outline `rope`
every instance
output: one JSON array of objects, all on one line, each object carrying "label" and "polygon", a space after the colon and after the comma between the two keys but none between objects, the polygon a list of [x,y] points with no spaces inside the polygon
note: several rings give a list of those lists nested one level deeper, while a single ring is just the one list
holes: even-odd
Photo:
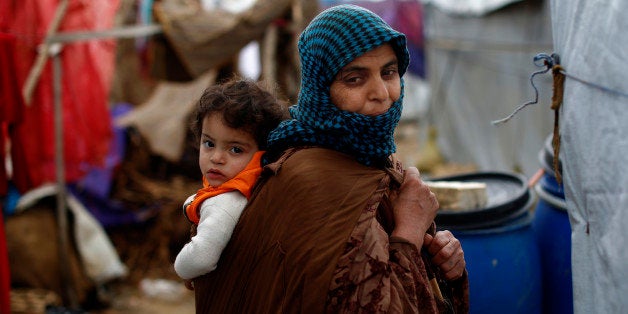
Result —
[{"label": "rope", "polygon": [[557,182],[560,184],[562,183],[562,176],[560,172],[559,165],[560,140],[559,127],[559,110],[563,102],[564,86],[565,79],[564,70],[558,63],[557,56],[556,57],[556,64],[552,67],[553,81],[553,92],[551,109],[554,110],[554,125],[552,142],[553,152],[553,166]]},{"label": "rope", "polygon": [[[538,90],[534,82],[534,77],[540,74],[547,73],[552,67],[554,62],[552,57],[545,54],[537,54],[533,60],[534,64],[539,67],[545,66],[546,68],[542,70],[534,72],[530,77],[529,81],[535,93],[534,100],[525,103],[521,105],[517,108],[509,115],[505,118],[493,121],[491,123],[495,125],[502,124],[509,121],[512,118],[520,111],[529,105],[536,104],[538,103]],[[540,60],[544,63],[539,63]]]},{"label": "rope", "polygon": [[628,98],[628,93],[616,90],[585,80],[570,74],[563,70],[561,70],[561,74],[562,72],[567,78],[572,79],[581,83],[597,89],[607,93],[612,94],[623,97]]},{"label": "rope", "polygon": [[[535,92],[535,97],[533,101],[527,102],[516,108],[514,112],[502,119],[492,121],[492,124],[496,125],[504,123],[511,119],[515,115],[526,106],[538,103],[538,90],[535,85],[533,80],[536,75],[546,73],[551,70],[554,77],[554,87],[555,91],[552,100],[552,109],[557,110],[560,105],[558,104],[562,102],[564,89],[563,88],[565,78],[569,78],[602,91],[608,93],[623,97],[628,98],[628,93],[616,90],[591,82],[570,74],[560,65],[558,54],[554,53],[550,56],[546,54],[542,53],[536,55],[533,60],[535,65],[540,67],[545,65],[546,69],[535,72],[530,76],[530,82]],[[542,60],[542,64],[538,62]],[[558,86],[560,89],[556,90]]]},{"label": "rope", "polygon": [[530,77],[530,82],[534,90],[535,94],[534,100],[526,102],[518,107],[509,115],[502,119],[492,121],[492,124],[496,125],[504,123],[508,121],[516,115],[521,110],[529,105],[538,103],[538,90],[533,80],[536,75],[546,73],[551,69],[553,77],[553,91],[551,108],[554,112],[554,123],[552,145],[554,153],[553,160],[553,166],[557,181],[560,185],[562,181],[562,176],[558,168],[559,160],[560,145],[559,122],[559,116],[560,108],[563,102],[565,78],[569,78],[607,93],[613,94],[619,96],[628,98],[628,93],[611,89],[582,79],[572,75],[568,74],[560,64],[560,58],[558,54],[554,53],[550,56],[542,53],[536,55],[533,60],[534,64],[540,67],[545,65],[545,69],[533,73]]},{"label": "rope", "polygon": [[560,65],[559,56],[555,53],[550,56],[546,54],[539,54],[534,57],[534,64],[538,66],[545,66],[546,69],[533,73],[530,79],[531,84],[535,92],[535,100],[527,102],[520,106],[512,113],[504,119],[493,121],[493,124],[498,124],[507,122],[509,120],[521,110],[529,105],[538,103],[538,90],[534,84],[533,79],[536,75],[552,70],[553,80],[553,92],[551,109],[554,110],[554,123],[552,144],[553,148],[553,166],[557,181],[560,185],[562,178],[559,167],[560,136],[559,131],[559,117],[560,107],[563,101],[564,87],[565,77],[564,70]]}]

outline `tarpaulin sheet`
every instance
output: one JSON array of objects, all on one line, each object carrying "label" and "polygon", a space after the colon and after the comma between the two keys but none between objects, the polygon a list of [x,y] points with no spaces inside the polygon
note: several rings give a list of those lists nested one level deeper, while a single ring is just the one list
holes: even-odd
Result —
[{"label": "tarpaulin sheet", "polygon": [[561,63],[567,74],[560,122],[561,142],[561,156],[566,199],[572,230],[572,265],[575,313],[625,313],[628,306],[628,168],[628,22],[628,2],[623,0],[592,1],[588,0],[552,0],[551,11],[555,50],[561,56]]},{"label": "tarpaulin sheet", "polygon": [[[535,76],[534,82],[539,91],[537,96],[529,78],[534,71],[544,70],[532,63],[536,54],[553,52],[549,1],[525,1],[512,4],[485,16],[468,16],[452,15],[430,5],[425,7],[425,24],[427,48],[428,75],[432,92],[432,100],[430,107],[432,122],[438,131],[438,146],[446,159],[451,162],[477,165],[479,171],[517,171],[531,178],[540,168],[538,154],[552,130],[554,114],[550,108],[551,100],[551,74]],[[492,122],[506,117],[522,104],[535,100],[539,102],[527,107],[507,122],[493,126]]]},{"label": "tarpaulin sheet", "polygon": [[422,0],[423,3],[428,4],[432,4],[447,13],[458,15],[479,16],[487,14],[515,2],[522,1],[520,0]]}]

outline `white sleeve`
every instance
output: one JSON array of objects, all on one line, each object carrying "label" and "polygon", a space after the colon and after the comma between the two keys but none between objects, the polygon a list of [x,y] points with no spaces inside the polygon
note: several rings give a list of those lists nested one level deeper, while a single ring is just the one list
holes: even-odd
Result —
[{"label": "white sleeve", "polygon": [[184,211],[187,206],[191,204],[196,196],[196,194],[193,194],[189,196],[184,203],[183,206],[182,205]]},{"label": "white sleeve", "polygon": [[246,198],[238,191],[234,191],[221,194],[208,199],[201,204],[200,219],[197,229],[197,233],[182,249],[177,256],[174,265],[176,273],[183,279],[191,279],[205,274],[215,269],[221,254],[228,242],[236,225],[241,213],[247,202]]}]

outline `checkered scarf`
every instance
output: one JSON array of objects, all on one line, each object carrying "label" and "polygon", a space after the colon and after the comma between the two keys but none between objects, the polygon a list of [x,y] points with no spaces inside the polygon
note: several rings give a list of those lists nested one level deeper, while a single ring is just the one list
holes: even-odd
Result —
[{"label": "checkered scarf", "polygon": [[396,150],[393,135],[401,115],[404,83],[401,79],[401,96],[386,113],[374,117],[340,110],[330,101],[330,86],[337,73],[348,63],[365,53],[385,43],[390,43],[397,55],[400,77],[406,72],[409,61],[405,35],[394,30],[379,17],[368,10],[354,5],[341,5],[327,9],[314,18],[301,35],[298,44],[302,70],[301,88],[297,104],[289,108],[292,119],[282,122],[269,136],[269,150],[277,154],[290,147],[301,146],[319,146],[332,149],[354,156],[359,162],[368,166],[379,166]]}]

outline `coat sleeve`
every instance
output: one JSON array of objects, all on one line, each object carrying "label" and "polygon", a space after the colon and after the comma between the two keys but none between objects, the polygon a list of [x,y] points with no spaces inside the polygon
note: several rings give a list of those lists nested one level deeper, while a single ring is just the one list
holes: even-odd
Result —
[{"label": "coat sleeve", "polygon": [[211,198],[204,201],[201,206],[200,219],[196,235],[192,237],[190,242],[185,245],[175,259],[174,267],[177,274],[184,279],[191,279],[208,273],[216,268],[218,261],[223,250],[227,244],[243,209],[246,204],[246,198],[238,192],[228,192]]},{"label": "coat sleeve", "polygon": [[[332,280],[327,303],[327,312],[342,313],[438,313],[447,312],[453,307],[456,312],[468,312],[468,283],[466,276],[450,288],[442,289],[437,278],[426,267],[427,260],[423,258],[417,248],[405,239],[390,236],[376,215],[379,202],[369,202],[372,207],[364,210],[347,243],[346,249],[340,259]],[[454,297],[453,301],[446,297]],[[373,197],[378,198],[377,192]]]},{"label": "coat sleeve", "polygon": [[418,251],[411,243],[399,238],[390,238],[374,217],[370,219],[361,219],[353,232],[344,254],[340,258],[337,270],[332,281],[326,312],[343,313],[434,313],[438,312],[432,291],[429,286],[426,272]]}]

